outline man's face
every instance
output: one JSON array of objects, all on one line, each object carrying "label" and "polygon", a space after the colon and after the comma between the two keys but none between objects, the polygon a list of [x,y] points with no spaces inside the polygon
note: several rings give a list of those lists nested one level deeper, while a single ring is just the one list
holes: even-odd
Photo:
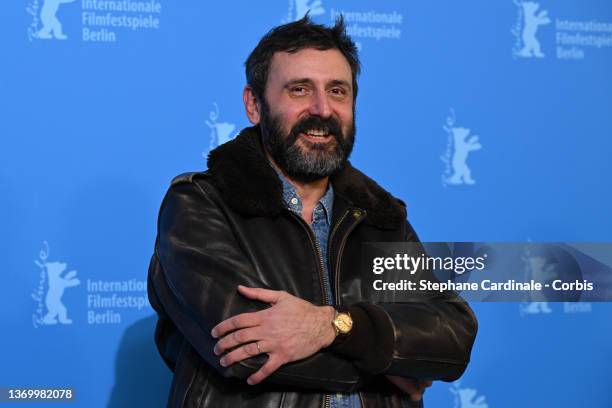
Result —
[{"label": "man's face", "polygon": [[354,99],[352,85],[352,74],[349,64],[340,51],[333,49],[323,51],[309,48],[292,53],[280,52],[273,54],[261,108],[261,125],[265,148],[274,160],[291,178],[301,181],[312,181],[331,175],[340,169],[349,156],[353,146],[355,129],[354,120]]}]

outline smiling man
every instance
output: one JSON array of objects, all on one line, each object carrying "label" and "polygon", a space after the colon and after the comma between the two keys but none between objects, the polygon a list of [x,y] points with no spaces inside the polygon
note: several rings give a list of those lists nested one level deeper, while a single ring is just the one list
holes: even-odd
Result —
[{"label": "smiling man", "polygon": [[363,243],[417,241],[417,236],[406,219],[405,206],[348,162],[355,138],[355,106],[360,65],[354,43],[347,37],[342,19],[330,28],[314,24],[307,18],[275,28],[263,37],[246,62],[247,83],[243,95],[246,113],[253,126],[243,130],[239,136],[210,153],[207,172],[184,174],[174,179],[160,210],[158,238],[149,270],[149,298],[159,316],[156,337],[159,352],[175,375],[167,405],[175,407],[392,407],[421,406],[423,391],[435,380],[455,381],[466,369],[477,328],[476,319],[467,304],[450,295],[424,302],[399,304],[370,302],[363,291],[360,258]]}]

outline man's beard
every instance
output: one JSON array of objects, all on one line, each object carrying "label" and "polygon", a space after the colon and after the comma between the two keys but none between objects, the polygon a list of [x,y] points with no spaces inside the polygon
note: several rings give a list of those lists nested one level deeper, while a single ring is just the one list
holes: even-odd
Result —
[{"label": "man's beard", "polygon": [[[271,116],[266,102],[264,100],[261,111],[261,127],[263,143],[265,148],[275,162],[291,179],[302,182],[309,182],[332,176],[342,169],[349,157],[353,148],[355,133],[354,115],[346,135],[344,135],[340,124],[333,116],[327,119],[316,116],[310,116],[299,121],[291,129],[288,135],[284,134],[280,118]],[[305,147],[300,147],[297,142],[300,134],[310,129],[326,129],[334,140],[330,142],[315,143],[303,139]]]}]

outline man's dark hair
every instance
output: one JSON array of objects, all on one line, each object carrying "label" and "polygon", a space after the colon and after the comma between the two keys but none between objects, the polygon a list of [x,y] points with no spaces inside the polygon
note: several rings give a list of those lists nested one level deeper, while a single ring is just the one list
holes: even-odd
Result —
[{"label": "man's dark hair", "polygon": [[255,96],[259,101],[263,102],[264,91],[273,54],[277,52],[286,52],[293,53],[308,48],[312,48],[320,50],[336,49],[340,51],[349,63],[352,73],[352,82],[354,101],[357,95],[357,77],[360,71],[360,65],[357,48],[346,32],[343,16],[338,17],[333,27],[327,27],[317,24],[313,24],[307,13],[302,19],[273,28],[263,37],[245,62],[247,83],[252,87]]}]

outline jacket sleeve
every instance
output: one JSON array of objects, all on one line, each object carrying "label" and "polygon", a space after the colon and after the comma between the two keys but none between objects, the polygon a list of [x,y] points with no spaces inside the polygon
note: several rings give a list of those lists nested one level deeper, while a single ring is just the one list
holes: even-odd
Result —
[{"label": "jacket sleeve", "polygon": [[[470,359],[471,350],[476,336],[478,324],[475,316],[469,305],[453,292],[444,292],[418,302],[396,303],[383,303],[361,302],[351,305],[349,309],[354,321],[354,328],[351,333],[343,342],[333,346],[334,352],[354,360],[357,367],[366,372],[373,374],[394,375],[409,378],[450,381],[458,379],[464,372]],[[418,237],[408,222],[405,237],[406,242],[418,242]],[[417,280],[424,278],[432,280],[435,276],[417,276]]]},{"label": "jacket sleeve", "polygon": [[[157,327],[156,340],[160,352],[170,367],[174,366],[171,347],[178,344],[172,331],[175,327],[207,363],[225,377],[245,380],[265,363],[267,357],[263,354],[225,368],[219,365],[219,357],[212,352],[216,341],[210,334],[211,329],[223,320],[240,313],[257,311],[267,307],[261,303],[244,298],[235,290],[238,284],[259,287],[267,287],[257,276],[251,263],[235,236],[216,192],[205,182],[190,181],[175,183],[169,190],[161,207],[158,223],[158,235],[153,258],[149,271],[149,296],[164,328]],[[265,382],[333,392],[347,392],[359,387],[364,375],[348,359],[330,351],[322,351],[306,359],[284,365],[266,380]]]}]

